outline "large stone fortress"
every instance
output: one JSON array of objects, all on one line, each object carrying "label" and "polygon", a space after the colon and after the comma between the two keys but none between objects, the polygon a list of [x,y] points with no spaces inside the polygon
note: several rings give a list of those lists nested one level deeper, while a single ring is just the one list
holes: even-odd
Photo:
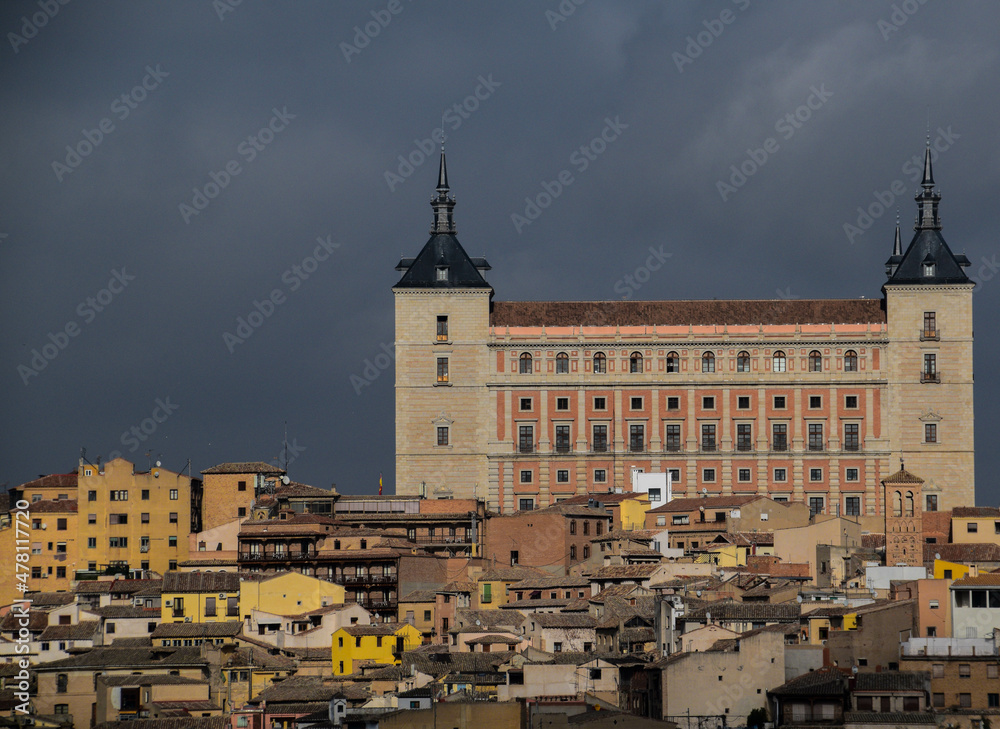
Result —
[{"label": "large stone fortress", "polygon": [[485,259],[468,257],[456,236],[445,158],[442,152],[430,239],[415,258],[403,258],[396,267],[403,275],[395,286],[396,400],[396,480],[398,493],[484,498],[489,508],[505,513],[548,505],[572,495],[630,487],[632,470],[671,472],[674,496],[761,493],[776,499],[807,502],[815,512],[872,516],[883,513],[881,480],[898,470],[900,461],[923,478],[924,511],[974,504],[972,281],[966,276],[967,257],[954,254],[943,239],[928,147],[913,239],[903,251],[898,226],[881,298],[855,300],[494,302]]}]

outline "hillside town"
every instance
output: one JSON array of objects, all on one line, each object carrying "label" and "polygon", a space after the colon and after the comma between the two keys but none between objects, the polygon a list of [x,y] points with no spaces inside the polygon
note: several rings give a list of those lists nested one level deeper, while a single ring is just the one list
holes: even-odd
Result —
[{"label": "hillside town", "polygon": [[394,729],[398,727],[684,727],[988,727],[1000,719],[1000,508],[975,504],[971,281],[942,235],[928,143],[913,240],[904,250],[898,225],[880,299],[776,301],[494,302],[485,258],[469,258],[456,236],[445,155],[441,152],[431,237],[416,257],[400,259],[395,296],[396,462],[394,493],[344,493],[291,480],[287,463],[223,462],[195,473],[80,456],[75,470],[38,477],[1,495],[0,553],[13,556],[0,581],[0,726],[105,729]]}]

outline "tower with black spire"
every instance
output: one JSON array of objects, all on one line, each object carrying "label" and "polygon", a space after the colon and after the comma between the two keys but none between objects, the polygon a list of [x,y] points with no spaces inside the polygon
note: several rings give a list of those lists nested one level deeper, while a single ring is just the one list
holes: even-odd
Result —
[{"label": "tower with black spire", "polygon": [[436,191],[430,202],[434,214],[429,238],[415,258],[403,257],[395,268],[403,274],[393,288],[395,306],[396,494],[422,494],[429,498],[485,496],[488,474],[486,447],[488,436],[488,391],[480,374],[487,369],[490,303],[494,291],[482,274],[491,268],[485,258],[471,258],[458,241],[453,214],[455,199],[450,193],[445,153],[442,147]]},{"label": "tower with black spire", "polygon": [[892,256],[886,261],[887,280],[883,287],[888,325],[888,349],[889,399],[886,426],[891,444],[899,444],[900,453],[894,453],[924,477],[923,496],[942,509],[975,504],[974,471],[973,351],[972,296],[974,285],[964,270],[971,264],[965,255],[953,253],[943,237],[939,208],[941,194],[935,188],[932,166],[932,153],[929,141],[926,147],[921,188],[914,197],[918,208],[913,237],[906,249],[902,251],[898,221]]}]

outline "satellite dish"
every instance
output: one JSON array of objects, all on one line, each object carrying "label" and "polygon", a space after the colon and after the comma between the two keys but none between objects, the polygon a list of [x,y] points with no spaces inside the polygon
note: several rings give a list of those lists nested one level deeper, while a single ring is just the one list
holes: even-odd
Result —
[{"label": "satellite dish", "polygon": [[803,601],[801,594],[797,594],[795,599],[797,603],[801,604]]},{"label": "satellite dish", "polygon": [[478,618],[475,622],[476,625],[479,626],[481,625],[481,622]]},{"label": "satellite dish", "polygon": [[283,475],[281,480],[284,485],[289,485],[290,481],[289,477],[287,475]]},{"label": "satellite dish", "polygon": [[935,554],[935,559],[940,560],[941,558],[940,552]]},{"label": "satellite dish", "polygon": [[155,467],[161,467],[161,461],[159,460],[157,460],[155,465],[157,466]]},{"label": "satellite dish", "polygon": [[703,487],[702,490],[702,494],[707,494],[707,487]]}]

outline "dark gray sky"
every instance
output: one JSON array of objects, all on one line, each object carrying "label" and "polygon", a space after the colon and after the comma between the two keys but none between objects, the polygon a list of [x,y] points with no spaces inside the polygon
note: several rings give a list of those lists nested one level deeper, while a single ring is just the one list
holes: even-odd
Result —
[{"label": "dark gray sky", "polygon": [[[428,138],[444,124],[459,238],[471,256],[487,255],[497,299],[738,298],[879,297],[898,205],[909,241],[916,173],[929,118],[946,240],[974,262],[978,503],[998,503],[1000,397],[993,363],[1000,359],[998,247],[1000,6],[992,2],[617,2],[536,0],[493,2],[282,2],[195,0],[101,2],[30,0],[0,6],[2,337],[0,392],[4,406],[0,483],[74,469],[81,446],[92,460],[118,452],[145,467],[147,449],[168,468],[201,470],[222,461],[280,459],[285,420],[296,455],[288,470],[295,480],[355,493],[393,487],[393,373],[382,353],[393,342],[392,269],[401,255],[415,255],[427,239],[437,159]],[[670,261],[631,292],[624,277],[644,265],[652,246]],[[518,221],[526,206],[563,174],[565,185],[533,221]],[[243,341],[225,338],[277,289],[278,297]],[[733,180],[733,165],[753,173]]]}]

